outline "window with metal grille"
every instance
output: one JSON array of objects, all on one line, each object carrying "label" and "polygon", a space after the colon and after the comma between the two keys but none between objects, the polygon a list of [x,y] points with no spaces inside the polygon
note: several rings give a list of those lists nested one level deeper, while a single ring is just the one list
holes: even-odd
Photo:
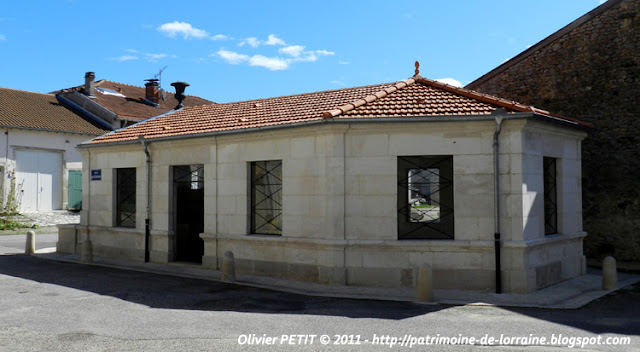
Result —
[{"label": "window with metal grille", "polygon": [[405,156],[398,159],[398,239],[454,239],[453,182],[453,156]]},{"label": "window with metal grille", "polygon": [[136,168],[120,168],[116,170],[116,226],[125,227],[136,227]]},{"label": "window with metal grille", "polygon": [[557,227],[557,158],[545,157],[543,159],[544,197],[544,213],[545,235],[555,234],[558,232]]},{"label": "window with metal grille", "polygon": [[195,165],[188,165],[174,166],[174,183],[178,184],[182,187],[187,188],[191,190],[199,190],[204,189],[204,165],[200,164]]},{"label": "window with metal grille", "polygon": [[251,163],[251,223],[251,234],[282,235],[282,160],[275,161],[260,161]]}]

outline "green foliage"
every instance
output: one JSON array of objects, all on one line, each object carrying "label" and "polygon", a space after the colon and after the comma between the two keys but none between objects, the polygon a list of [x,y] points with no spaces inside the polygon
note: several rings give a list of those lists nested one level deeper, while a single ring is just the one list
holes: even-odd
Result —
[{"label": "green foliage", "polygon": [[8,218],[2,217],[0,217],[0,230],[14,230],[22,228],[36,228],[39,226],[35,225],[31,225],[14,221],[13,219]]},{"label": "green foliage", "polygon": [[[5,197],[0,196],[0,230],[14,230],[22,228],[37,228],[37,225],[31,225],[15,221],[14,216],[18,214],[19,203],[16,196],[16,182],[15,171],[10,174],[10,188],[5,201]],[[2,195],[1,191],[0,195]]]},{"label": "green foliage", "polygon": [[13,215],[17,215],[18,211],[19,203],[16,196],[16,181],[15,170],[10,175],[10,188],[8,193],[6,197],[6,202],[4,202],[4,206],[0,215],[0,216]]}]

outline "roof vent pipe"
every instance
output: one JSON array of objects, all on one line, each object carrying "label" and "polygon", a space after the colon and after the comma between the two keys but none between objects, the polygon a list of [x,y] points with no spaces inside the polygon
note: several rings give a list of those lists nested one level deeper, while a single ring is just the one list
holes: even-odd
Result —
[{"label": "roof vent pipe", "polygon": [[86,72],[85,77],[85,86],[84,90],[86,95],[90,97],[95,97],[95,73],[93,72]]},{"label": "roof vent pipe", "polygon": [[185,88],[189,86],[189,84],[185,82],[178,81],[171,84],[175,89],[176,90],[175,97],[178,102],[178,105],[173,109],[177,110],[185,107],[182,103],[182,102],[185,98],[184,92]]},{"label": "roof vent pipe", "polygon": [[145,99],[152,102],[156,104],[159,102],[159,80],[157,79],[146,79],[147,83],[145,85],[146,90],[145,93]]}]

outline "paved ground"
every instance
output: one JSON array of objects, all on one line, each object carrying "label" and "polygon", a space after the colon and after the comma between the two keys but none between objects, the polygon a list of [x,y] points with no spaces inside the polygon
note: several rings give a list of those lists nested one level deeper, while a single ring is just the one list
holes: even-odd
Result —
[{"label": "paved ground", "polygon": [[[599,299],[579,309],[561,310],[483,306],[423,305],[413,303],[333,298],[287,293],[211,281],[63,262],[18,254],[24,249],[24,235],[0,237],[0,274],[0,351],[182,351],[186,350],[219,351],[394,351],[398,350],[485,351],[564,351],[583,338],[604,342],[610,338],[630,338],[631,345],[587,344],[585,351],[640,351],[640,284],[636,284]],[[478,342],[473,346],[443,345],[431,346],[398,346],[407,335],[407,341],[424,342],[426,337],[496,338],[492,346]],[[552,343],[517,343],[505,341],[504,337],[561,339]],[[37,235],[37,249],[54,247],[57,235]],[[319,342],[322,335],[328,336],[330,345]],[[287,338],[296,344],[281,343]]]},{"label": "paved ground", "polygon": [[24,234],[28,231],[31,230],[37,233],[57,233],[57,229],[55,226],[58,224],[77,224],[80,220],[80,213],[63,210],[59,210],[57,211],[38,213],[30,213],[17,215],[8,217],[9,220],[25,224],[29,227],[36,227],[34,228],[22,228],[15,230],[0,230],[0,235],[15,234]]},{"label": "paved ground", "polygon": [[[26,242],[26,234],[18,234],[16,235],[3,235],[0,239],[0,253],[9,254],[17,254],[24,253]],[[41,234],[37,233],[35,237],[35,247],[36,251],[55,248],[56,246],[58,236],[57,233],[49,234]]]},{"label": "paved ground", "polygon": [[79,223],[80,217],[80,213],[76,212],[72,212],[63,210],[48,212],[38,213],[29,213],[17,215],[13,217],[17,222],[23,222],[29,224],[35,224],[41,227],[47,227],[54,226],[57,224],[64,224]]},{"label": "paved ground", "polygon": [[[566,342],[529,348],[533,351],[569,351],[567,345],[579,337],[603,338],[631,337],[631,345],[620,346],[588,345],[585,351],[637,351],[640,347],[640,285],[605,297],[578,310],[553,310],[480,306],[420,305],[411,303],[314,297],[239,286],[223,283],[52,261],[25,255],[1,255],[0,263],[0,351],[183,351],[187,350],[216,351],[386,351],[409,350],[406,346],[389,346],[397,336],[400,341],[407,335],[416,338],[429,336],[454,337],[514,336],[525,337],[566,338]],[[522,351],[523,347],[504,343],[500,346],[414,346],[411,350],[482,351]],[[306,335],[307,345],[302,344],[298,336],[295,345],[281,344],[283,336]],[[275,338],[275,345],[258,345],[258,338]],[[332,344],[324,345],[318,341],[322,335],[327,335]],[[333,345],[341,337],[352,345]],[[317,335],[310,344],[308,334]],[[241,344],[251,339],[254,345]]]}]

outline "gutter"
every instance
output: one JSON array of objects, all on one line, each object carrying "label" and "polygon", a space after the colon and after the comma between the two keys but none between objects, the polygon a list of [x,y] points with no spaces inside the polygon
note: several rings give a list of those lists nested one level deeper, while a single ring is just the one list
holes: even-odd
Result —
[{"label": "gutter", "polygon": [[142,145],[144,152],[146,156],[146,170],[147,192],[146,216],[145,221],[145,230],[144,253],[144,263],[149,262],[150,252],[149,248],[150,234],[151,202],[151,157],[149,152],[147,146],[144,136],[140,135],[139,137],[139,141]]},{"label": "gutter", "polygon": [[495,257],[495,278],[496,294],[502,294],[501,266],[501,245],[500,222],[500,199],[499,176],[499,137],[502,127],[503,119],[506,117],[503,115],[495,115],[496,129],[493,136],[494,172],[494,235]]}]

